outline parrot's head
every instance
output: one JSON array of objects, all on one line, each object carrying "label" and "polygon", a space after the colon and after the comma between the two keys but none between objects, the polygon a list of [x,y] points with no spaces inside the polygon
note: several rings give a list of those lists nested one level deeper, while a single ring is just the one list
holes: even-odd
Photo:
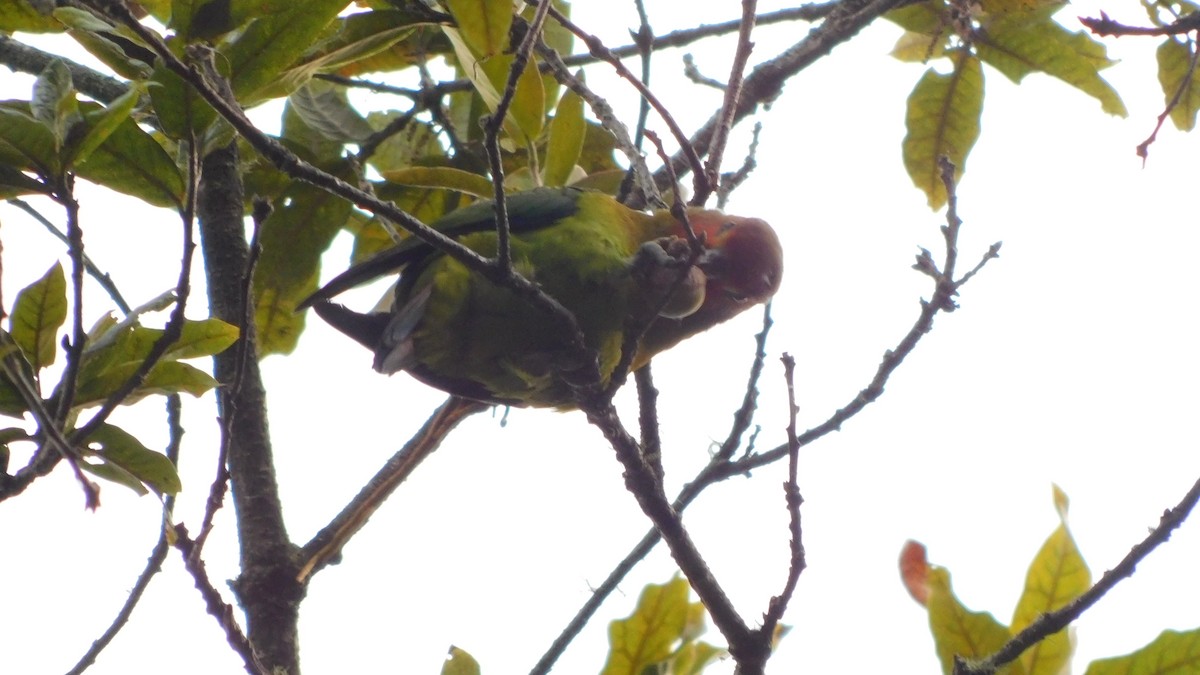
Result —
[{"label": "parrot's head", "polygon": [[[703,238],[705,250],[695,265],[703,272],[706,285],[698,308],[688,314],[675,317],[661,316],[648,328],[633,364],[634,369],[641,367],[656,354],[670,348],[681,341],[723,322],[751,307],[770,299],[780,287],[783,268],[782,247],[773,229],[762,219],[733,216],[716,211],[692,209],[687,218],[696,235]],[[682,236],[682,225],[674,236]]]},{"label": "parrot's head", "polygon": [[781,283],[783,265],[781,244],[774,230],[762,219],[726,215],[718,211],[697,210],[690,213],[688,219],[695,233],[704,238],[706,251],[697,263],[708,279],[707,295],[715,294],[735,305],[751,306],[765,301],[774,295]]}]

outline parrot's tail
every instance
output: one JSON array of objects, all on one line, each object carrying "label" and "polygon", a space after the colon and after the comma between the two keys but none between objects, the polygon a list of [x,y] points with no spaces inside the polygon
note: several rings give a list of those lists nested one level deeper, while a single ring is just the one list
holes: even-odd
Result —
[{"label": "parrot's tail", "polygon": [[373,351],[378,347],[382,335],[390,320],[390,315],[386,313],[364,314],[353,311],[340,304],[329,302],[317,302],[312,305],[315,312],[324,320],[338,330]]}]

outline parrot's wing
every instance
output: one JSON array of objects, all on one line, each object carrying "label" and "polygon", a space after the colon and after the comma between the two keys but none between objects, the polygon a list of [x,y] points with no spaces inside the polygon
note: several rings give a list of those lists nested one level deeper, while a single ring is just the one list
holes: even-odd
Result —
[{"label": "parrot's wing", "polygon": [[[390,273],[396,272],[434,252],[433,247],[413,236],[394,247],[380,252],[344,271],[297,305],[298,311],[325,301],[349,289]],[[549,226],[577,212],[580,188],[540,188],[507,197],[506,202],[510,231],[516,233],[529,232]],[[495,230],[494,201],[484,200],[454,211],[431,224],[432,228],[454,239],[470,233]]]}]

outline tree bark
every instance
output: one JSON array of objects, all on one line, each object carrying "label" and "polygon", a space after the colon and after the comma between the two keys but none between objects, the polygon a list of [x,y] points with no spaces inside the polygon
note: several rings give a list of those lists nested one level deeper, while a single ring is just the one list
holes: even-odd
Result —
[{"label": "tree bark", "polygon": [[235,346],[214,357],[214,374],[219,383],[218,402],[228,466],[240,545],[241,572],[233,587],[247,618],[247,635],[264,665],[271,671],[299,675],[297,627],[299,606],[306,588],[297,581],[296,549],[287,536],[274,468],[267,419],[266,398],[257,359],[253,314],[246,311],[246,278],[250,251],[245,232],[243,188],[238,168],[238,150],[231,144],[204,157],[198,204],[201,238],[211,311],[217,318],[240,327],[241,337]]}]

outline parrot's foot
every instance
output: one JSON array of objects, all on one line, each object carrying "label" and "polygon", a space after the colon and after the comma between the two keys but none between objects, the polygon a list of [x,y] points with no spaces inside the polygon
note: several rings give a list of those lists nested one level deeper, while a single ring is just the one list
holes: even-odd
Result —
[{"label": "parrot's foot", "polygon": [[707,278],[703,271],[692,264],[691,248],[687,241],[678,237],[664,237],[641,245],[633,260],[633,272],[646,304],[651,307],[660,307],[656,315],[668,318],[681,318],[692,314],[703,304],[706,294]]}]

